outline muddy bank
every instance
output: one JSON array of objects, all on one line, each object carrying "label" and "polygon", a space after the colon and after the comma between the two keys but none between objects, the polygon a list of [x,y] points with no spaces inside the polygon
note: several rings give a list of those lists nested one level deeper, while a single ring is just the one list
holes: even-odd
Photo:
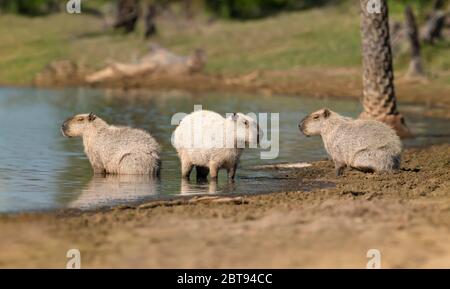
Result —
[{"label": "muddy bank", "polygon": [[92,212],[66,211],[55,213],[4,215],[0,217],[0,230],[2,234],[0,241],[0,267],[65,267],[67,249],[76,248],[81,251],[81,262],[83,267],[306,267],[351,267],[364,268],[367,262],[366,253],[370,248],[380,249],[383,267],[450,267],[450,144],[445,144],[422,149],[412,149],[405,152],[402,170],[392,175],[365,174],[354,171],[346,171],[343,177],[335,177],[331,161],[318,162],[309,167],[286,171],[286,175],[306,184],[321,181],[335,183],[334,187],[304,191],[290,192],[232,198],[202,198],[117,207],[111,210]]},{"label": "muddy bank", "polygon": [[[245,75],[231,76],[215,74],[201,73],[182,75],[156,75],[141,77],[123,78],[119,80],[113,80],[95,84],[87,84],[82,77],[87,72],[83,69],[80,74],[70,71],[70,78],[44,79],[34,84],[39,87],[46,87],[83,86],[105,88],[130,89],[138,88],[164,90],[171,89],[178,89],[196,92],[218,91],[256,93],[266,95],[282,94],[287,95],[298,95],[321,98],[329,97],[347,99],[359,99],[362,94],[362,83],[360,70],[347,68],[335,69],[298,69],[279,71],[255,71]],[[415,82],[407,81],[398,76],[396,83],[398,102],[422,104],[427,107],[425,115],[450,118],[450,86],[438,83],[433,80]]]}]

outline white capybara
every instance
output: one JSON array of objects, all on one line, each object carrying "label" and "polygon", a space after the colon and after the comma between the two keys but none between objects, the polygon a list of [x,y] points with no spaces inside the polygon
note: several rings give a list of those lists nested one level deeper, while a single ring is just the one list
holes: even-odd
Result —
[{"label": "white capybara", "polygon": [[180,160],[182,177],[188,179],[193,168],[195,165],[197,172],[197,179],[205,179],[209,173],[212,180],[217,179],[219,170],[223,168],[227,170],[229,180],[234,180],[240,157],[244,148],[249,147],[255,148],[258,146],[261,133],[256,121],[252,117],[239,113],[234,113],[226,118],[215,112],[204,110],[200,110],[192,113],[184,117],[174,132],[172,142],[178,153]]},{"label": "white capybara", "polygon": [[83,141],[85,152],[90,162],[95,174],[122,174],[159,176],[161,163],[160,158],[160,147],[156,141],[149,133],[144,130],[120,126],[114,126],[110,125],[100,118],[91,113],[89,114],[78,114],[66,120],[62,125],[61,130],[63,135],[67,137],[81,137]]},{"label": "white capybara", "polygon": [[400,139],[392,128],[381,122],[374,120],[354,119],[342,116],[328,109],[324,108],[305,117],[299,124],[299,129],[305,136],[321,135],[325,149],[330,157],[334,162],[337,175],[341,175],[346,166],[367,172],[384,172],[399,169],[401,161],[402,144]]}]

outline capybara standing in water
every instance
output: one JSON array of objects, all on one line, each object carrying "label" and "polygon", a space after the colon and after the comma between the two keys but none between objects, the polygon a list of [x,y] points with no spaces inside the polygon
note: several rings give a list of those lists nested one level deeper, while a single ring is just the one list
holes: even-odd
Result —
[{"label": "capybara standing in water", "polygon": [[334,162],[337,176],[341,175],[346,166],[366,172],[384,172],[399,169],[401,161],[401,157],[402,145],[400,139],[392,128],[385,124],[374,120],[369,120],[353,119],[348,117],[344,117],[328,109],[324,108],[305,117],[299,124],[300,131],[306,136],[321,135],[326,150],[330,157]]},{"label": "capybara standing in water", "polygon": [[204,110],[196,111],[184,117],[174,132],[173,137],[173,144],[177,151],[180,159],[182,177],[188,180],[192,169],[195,165],[197,172],[197,178],[201,180],[206,178],[209,173],[212,180],[217,179],[219,169],[223,168],[227,170],[229,181],[234,179],[237,168],[243,149],[250,146],[256,147],[259,143],[261,133],[256,121],[252,118],[241,113],[234,113],[226,118],[215,112]]},{"label": "capybara standing in water", "polygon": [[161,163],[159,155],[160,151],[160,147],[153,137],[145,131],[127,127],[114,126],[107,124],[104,120],[91,113],[89,114],[78,114],[66,120],[62,125],[61,130],[63,135],[67,137],[82,137],[85,151],[95,173],[98,174],[121,174],[144,175],[159,176]]}]

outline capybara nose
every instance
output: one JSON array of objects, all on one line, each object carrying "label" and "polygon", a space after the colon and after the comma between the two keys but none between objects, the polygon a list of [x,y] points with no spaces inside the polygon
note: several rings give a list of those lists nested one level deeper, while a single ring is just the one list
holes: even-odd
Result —
[{"label": "capybara nose", "polygon": [[61,126],[61,131],[64,137],[67,137],[66,130],[67,132],[67,122],[64,122]]},{"label": "capybara nose", "polygon": [[301,133],[307,137],[309,137],[309,136],[306,132],[305,134],[304,127],[304,120],[302,120],[298,125],[298,127]]}]

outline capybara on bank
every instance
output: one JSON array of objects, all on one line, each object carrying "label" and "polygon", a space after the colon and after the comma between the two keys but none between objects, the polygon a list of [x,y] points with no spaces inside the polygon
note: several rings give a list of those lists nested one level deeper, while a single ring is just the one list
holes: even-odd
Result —
[{"label": "capybara on bank", "polygon": [[400,168],[402,145],[400,139],[392,128],[385,124],[378,121],[372,120],[353,119],[348,117],[344,117],[328,109],[325,108],[312,113],[304,118],[299,124],[300,131],[306,136],[321,135],[326,150],[330,157],[334,162],[337,175],[341,175],[346,166],[363,171],[380,172],[392,171]]}]

